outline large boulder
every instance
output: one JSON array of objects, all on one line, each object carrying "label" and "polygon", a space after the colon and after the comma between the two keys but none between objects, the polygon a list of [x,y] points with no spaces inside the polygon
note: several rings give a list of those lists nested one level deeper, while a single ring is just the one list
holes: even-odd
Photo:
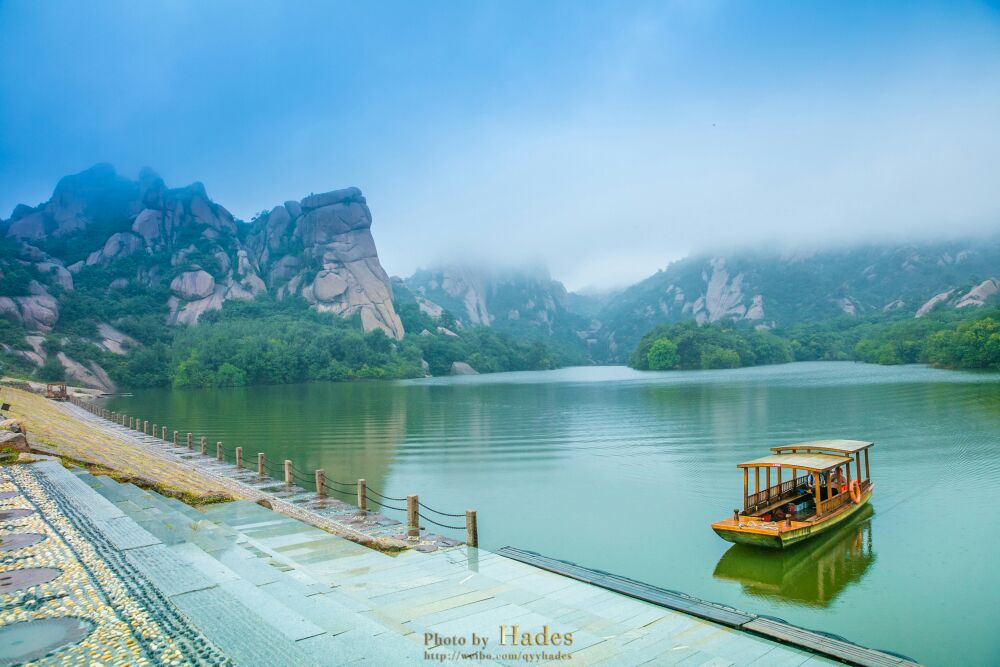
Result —
[{"label": "large boulder", "polygon": [[63,266],[54,262],[48,261],[40,262],[35,265],[37,272],[51,275],[53,281],[67,291],[73,291],[74,285],[72,274]]},{"label": "large boulder", "polygon": [[452,363],[450,370],[450,375],[476,375],[479,373],[466,362],[456,361]]},{"label": "large boulder", "polygon": [[142,237],[147,245],[153,245],[162,234],[163,215],[161,211],[146,208],[137,216],[132,225],[132,231],[136,233]]},{"label": "large boulder", "polygon": [[191,301],[203,299],[213,294],[215,287],[215,281],[212,275],[203,270],[183,272],[173,279],[170,286],[172,293],[180,299]]},{"label": "large boulder", "polygon": [[29,452],[29,446],[26,438],[23,433],[17,433],[6,430],[0,430],[0,448],[5,449],[12,449],[19,452]]},{"label": "large boulder", "polygon": [[115,233],[108,238],[101,250],[91,253],[86,260],[86,265],[90,266],[97,265],[106,265],[119,258],[126,257],[143,249],[143,239],[131,233]]},{"label": "large boulder", "polygon": [[6,315],[22,325],[30,331],[49,332],[58,320],[59,310],[57,301],[49,294],[42,292],[30,296],[14,297],[0,297],[0,315]]}]

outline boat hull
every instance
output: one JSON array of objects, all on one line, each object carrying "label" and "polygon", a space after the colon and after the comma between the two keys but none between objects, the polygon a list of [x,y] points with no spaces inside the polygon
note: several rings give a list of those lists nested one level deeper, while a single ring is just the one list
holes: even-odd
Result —
[{"label": "boat hull", "polygon": [[796,523],[790,528],[780,526],[773,529],[749,526],[740,526],[731,519],[712,524],[713,530],[723,539],[733,543],[772,549],[784,549],[825,533],[853,517],[868,504],[872,494],[872,489],[870,486],[862,496],[859,503],[852,503],[843,507],[830,516],[817,523]]}]

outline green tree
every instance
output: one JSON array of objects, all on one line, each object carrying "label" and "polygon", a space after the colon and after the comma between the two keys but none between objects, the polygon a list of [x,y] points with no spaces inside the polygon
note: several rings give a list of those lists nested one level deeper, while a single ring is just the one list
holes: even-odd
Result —
[{"label": "green tree", "polygon": [[708,346],[703,349],[701,353],[701,369],[717,369],[736,368],[740,366],[740,356],[735,350],[722,348],[715,346]]},{"label": "green tree", "polygon": [[215,386],[243,386],[247,384],[246,372],[230,363],[226,362],[221,365],[214,375],[214,382]]},{"label": "green tree", "polygon": [[65,367],[54,353],[48,354],[43,365],[37,373],[38,378],[44,381],[52,382],[65,380]]},{"label": "green tree", "polygon": [[173,386],[179,388],[204,387],[213,385],[213,377],[211,372],[203,366],[198,356],[197,351],[192,350],[187,358],[179,364],[177,366],[173,373]]},{"label": "green tree", "polygon": [[666,338],[659,338],[653,342],[647,354],[647,366],[649,370],[668,370],[674,368],[678,361],[678,355],[677,346],[670,340]]}]

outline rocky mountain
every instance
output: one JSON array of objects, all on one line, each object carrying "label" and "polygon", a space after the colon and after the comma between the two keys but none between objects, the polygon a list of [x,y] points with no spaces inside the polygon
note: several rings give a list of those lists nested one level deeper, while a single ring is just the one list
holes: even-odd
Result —
[{"label": "rocky mountain", "polygon": [[[235,219],[223,206],[210,200],[202,183],[170,189],[156,173],[145,168],[134,181],[119,175],[110,165],[98,165],[83,172],[61,179],[49,201],[37,206],[18,205],[8,220],[0,221],[3,252],[0,256],[0,315],[30,334],[45,335],[59,322],[61,310],[82,280],[91,296],[114,300],[137,289],[164,298],[164,325],[194,325],[204,313],[219,309],[227,299],[249,300],[263,293],[301,296],[316,309],[348,317],[358,315],[365,331],[380,329],[397,340],[405,333],[394,308],[390,280],[380,263],[370,229],[373,218],[359,189],[347,188],[282,203],[248,223]],[[100,324],[96,343],[120,351],[128,347],[128,338],[109,322]],[[83,378],[84,371],[100,376],[97,368],[74,368],[73,359],[62,362],[72,377],[95,385],[92,377]],[[15,351],[35,363],[45,355],[34,343],[31,350]]]},{"label": "rocky mountain", "polygon": [[450,265],[419,271],[402,282],[415,299],[421,311],[438,320],[446,310],[453,317],[457,327],[489,326],[519,338],[540,338],[552,340],[575,351],[583,359],[588,357],[588,338],[593,344],[592,329],[598,325],[588,317],[573,310],[570,295],[561,282],[552,279],[544,268],[502,270],[464,265]]},{"label": "rocky mountain", "polygon": [[[84,339],[109,354],[120,355],[156,339],[156,328],[193,325],[229,300],[251,300],[261,295],[302,297],[313,309],[359,320],[365,332],[380,330],[398,342],[405,334],[399,311],[405,308],[413,333],[452,337],[484,325],[520,341],[544,341],[559,351],[557,363],[623,362],[643,334],[660,324],[686,320],[704,322],[732,321],[751,327],[772,328],[839,317],[921,317],[937,308],[973,308],[1000,300],[1000,238],[901,245],[875,245],[800,253],[744,252],[689,257],[626,289],[603,294],[571,294],[544,269],[502,270],[457,263],[419,271],[407,279],[389,278],[380,263],[371,231],[372,215],[360,190],[348,188],[286,201],[244,223],[210,198],[201,183],[170,189],[156,173],[145,168],[135,180],[121,176],[106,164],[61,179],[49,200],[37,206],[18,205],[7,220],[0,220],[0,350],[30,370],[57,359],[73,381],[110,389],[112,382],[99,364],[74,357],[72,340]],[[47,335],[63,336],[64,343],[49,351]]]},{"label": "rocky mountain", "polygon": [[601,322],[596,334],[595,357],[611,360],[623,360],[643,334],[659,324],[687,320],[703,322],[734,321],[767,328],[840,317],[860,317],[885,314],[920,317],[936,308],[968,308],[997,300],[1000,289],[1000,239],[987,239],[900,245],[875,245],[792,254],[745,252],[721,256],[701,256],[684,259],[617,294],[595,317]]}]

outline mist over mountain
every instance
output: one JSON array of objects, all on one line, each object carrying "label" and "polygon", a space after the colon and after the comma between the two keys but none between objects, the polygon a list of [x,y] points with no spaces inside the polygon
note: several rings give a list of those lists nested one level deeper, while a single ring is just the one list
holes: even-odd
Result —
[{"label": "mist over mountain", "polygon": [[686,258],[613,296],[595,315],[601,322],[593,355],[615,361],[625,358],[644,333],[659,324],[688,320],[700,323],[727,321],[760,328],[772,328],[841,317],[854,318],[883,315],[919,317],[936,308],[971,308],[995,301],[1000,283],[1000,237],[904,244],[871,244],[789,254],[761,251],[746,251]]},{"label": "mist over mountain", "polygon": [[[936,309],[969,309],[996,302],[1000,288],[1000,237],[901,244],[886,243],[789,253],[761,250],[742,250],[688,257],[623,290],[572,294],[541,266],[496,268],[467,262],[436,265],[392,281],[382,267],[371,231],[372,214],[360,189],[350,187],[283,202],[245,222],[211,199],[201,183],[170,189],[154,171],[144,168],[135,181],[122,176],[106,164],[60,179],[50,199],[38,206],[18,205],[7,220],[0,221],[0,347],[8,355],[40,369],[55,356],[73,379],[92,386],[113,387],[107,371],[88,354],[88,344],[112,355],[143,349],[142,334],[155,341],[155,328],[194,326],[229,302],[300,300],[307,309],[353,320],[361,332],[381,332],[395,342],[411,336],[432,338],[409,350],[426,369],[446,373],[456,361],[478,371],[552,364],[622,362],[643,336],[656,325],[689,320],[700,323],[726,322],[750,328],[770,329],[837,318],[921,317]],[[522,343],[544,342],[559,354],[536,350],[532,361],[501,363],[481,355],[469,334],[484,327]],[[448,347],[448,341],[462,339],[462,348]]]}]

